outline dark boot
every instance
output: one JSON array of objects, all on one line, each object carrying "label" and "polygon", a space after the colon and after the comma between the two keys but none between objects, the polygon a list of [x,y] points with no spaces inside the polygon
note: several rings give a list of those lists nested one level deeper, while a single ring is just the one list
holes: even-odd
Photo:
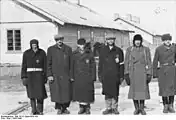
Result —
[{"label": "dark boot", "polygon": [[133,100],[133,101],[135,108],[134,115],[139,115],[140,111],[139,106],[139,101],[137,100]]},{"label": "dark boot", "polygon": [[85,114],[91,114],[90,109],[90,104],[89,104],[85,106]]},{"label": "dark boot", "polygon": [[164,107],[163,112],[164,113],[168,113],[169,112],[168,109],[168,102],[169,104],[168,99],[167,97],[162,97]]},{"label": "dark boot", "polygon": [[171,113],[175,113],[174,107],[173,102],[174,104],[174,96],[169,96],[169,100],[168,111]]},{"label": "dark boot", "polygon": [[39,114],[39,115],[43,115],[43,100],[37,100],[37,110]]},{"label": "dark boot", "polygon": [[62,109],[58,109],[57,114],[57,115],[61,115],[62,113]]},{"label": "dark boot", "polygon": [[168,109],[168,104],[165,104],[164,106],[163,113],[168,113],[169,112]]},{"label": "dark boot", "polygon": [[140,111],[142,115],[146,115],[146,111],[144,109],[144,100],[140,100]]},{"label": "dark boot", "polygon": [[79,114],[84,114],[85,110],[85,109],[84,105],[79,104],[80,109],[78,113]]},{"label": "dark boot", "polygon": [[70,114],[70,111],[67,109],[68,103],[64,103],[66,104],[62,104],[62,113],[65,114]]},{"label": "dark boot", "polygon": [[34,99],[30,99],[31,106],[32,110],[32,114],[35,115],[37,115],[38,114],[36,104],[36,100]]},{"label": "dark boot", "polygon": [[113,110],[112,108],[112,113],[116,114],[116,115],[121,113],[118,111],[118,108],[114,108]]},{"label": "dark boot", "polygon": [[55,103],[55,109],[57,109],[57,115],[61,115],[62,113],[62,108],[61,104],[57,103]]},{"label": "dark boot", "polygon": [[103,111],[103,115],[112,114],[112,109],[105,109],[107,110]]}]

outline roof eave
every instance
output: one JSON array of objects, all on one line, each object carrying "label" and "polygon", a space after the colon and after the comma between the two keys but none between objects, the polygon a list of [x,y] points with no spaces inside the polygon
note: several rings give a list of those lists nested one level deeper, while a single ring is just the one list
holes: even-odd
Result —
[{"label": "roof eave", "polygon": [[137,28],[143,31],[152,36],[156,36],[155,35],[139,27],[125,20],[121,18],[117,18],[113,21],[121,20],[135,27],[136,28]]},{"label": "roof eave", "polygon": [[10,0],[12,1],[16,4],[24,8],[25,9],[26,9],[31,12],[34,13],[39,16],[54,23],[57,23],[61,25],[64,25],[64,22],[60,20],[56,17],[51,15],[44,11],[43,11],[40,9],[29,3],[24,0]]}]

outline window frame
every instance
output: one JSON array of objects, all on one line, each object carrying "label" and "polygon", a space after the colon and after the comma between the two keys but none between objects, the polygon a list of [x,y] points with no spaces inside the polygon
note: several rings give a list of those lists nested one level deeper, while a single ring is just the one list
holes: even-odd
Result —
[{"label": "window frame", "polygon": [[[21,28],[9,28],[7,29],[6,30],[6,36],[7,46],[6,50],[7,48],[7,53],[21,53],[22,51],[22,33]],[[9,47],[8,42],[9,44],[8,37],[8,31],[9,31],[12,30],[12,34],[13,34],[12,38],[13,42],[13,50],[9,50],[8,47]],[[15,31],[16,31],[19,30],[20,32],[20,36],[19,34],[20,40],[21,41],[17,43],[20,43],[20,46],[17,46],[16,43],[15,37],[16,39],[15,35],[16,35]],[[20,50],[16,50],[16,47],[20,47]]]}]

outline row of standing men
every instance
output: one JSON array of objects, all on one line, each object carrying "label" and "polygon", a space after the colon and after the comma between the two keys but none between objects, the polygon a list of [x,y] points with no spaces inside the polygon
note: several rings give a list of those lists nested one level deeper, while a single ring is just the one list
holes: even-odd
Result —
[{"label": "row of standing men", "polygon": [[[94,82],[96,79],[96,67],[94,58],[95,56],[92,51],[90,43],[86,43],[85,38],[80,38],[77,42],[77,49],[73,53],[71,47],[63,43],[65,37],[61,35],[55,35],[54,37],[56,44],[48,48],[47,55],[44,50],[39,48],[38,40],[34,39],[30,41],[30,49],[26,50],[23,54],[21,77],[24,87],[26,85],[27,95],[31,102],[32,114],[37,115],[35,114],[43,115],[43,105],[44,101],[48,96],[44,85],[49,81],[49,85],[51,97],[51,101],[55,103],[55,109],[57,109],[57,114],[70,114],[69,108],[71,100],[79,102],[79,108],[78,114],[90,114],[90,104],[95,101],[94,94]],[[136,34],[133,39],[133,45],[127,48],[125,56],[124,55],[123,50],[115,45],[115,37],[111,36],[106,36],[106,45],[96,46],[95,50],[99,57],[99,75],[102,86],[102,94],[105,95],[105,100],[106,108],[103,112],[103,114],[119,114],[118,107],[119,87],[125,78],[125,82],[130,86],[128,98],[133,100],[135,109],[134,113],[135,115],[139,114],[146,115],[146,111],[144,109],[145,100],[150,99],[149,84],[152,78],[158,78],[159,86],[159,96],[162,96],[163,104],[164,106],[163,113],[169,113],[167,112],[175,113],[174,106],[174,96],[176,93],[176,69],[175,65],[176,61],[176,45],[171,43],[172,38],[170,34],[164,34],[162,37],[163,44],[156,48],[153,63],[151,61],[151,56],[150,49],[142,44],[144,40],[140,34]],[[158,69],[158,62],[160,67]]]}]

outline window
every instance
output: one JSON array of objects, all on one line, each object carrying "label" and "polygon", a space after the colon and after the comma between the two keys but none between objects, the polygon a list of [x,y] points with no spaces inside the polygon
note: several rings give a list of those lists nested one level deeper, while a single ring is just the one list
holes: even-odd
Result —
[{"label": "window", "polygon": [[7,50],[10,51],[21,51],[21,31],[19,30],[7,30]]}]

